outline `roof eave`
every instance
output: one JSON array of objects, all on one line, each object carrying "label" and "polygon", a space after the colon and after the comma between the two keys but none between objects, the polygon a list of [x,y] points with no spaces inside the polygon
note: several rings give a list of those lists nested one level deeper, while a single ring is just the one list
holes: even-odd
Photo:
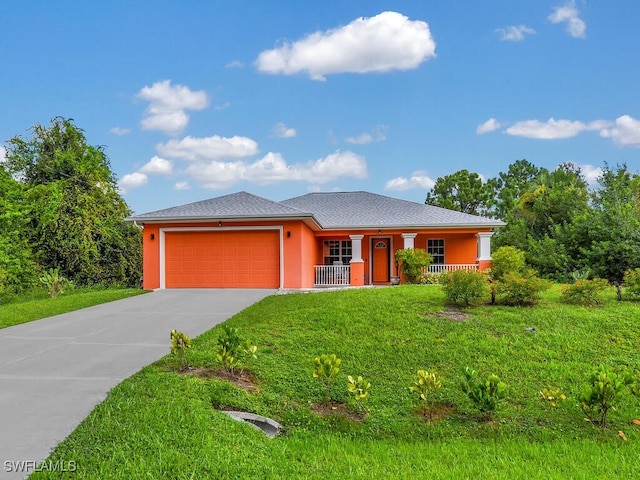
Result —
[{"label": "roof eave", "polygon": [[444,224],[418,225],[405,224],[393,225],[333,225],[322,228],[326,231],[331,230],[373,230],[377,229],[386,230],[403,230],[448,229],[453,229],[500,228],[506,226],[506,223],[502,222],[494,222],[496,223],[476,224],[452,224],[448,223]]},{"label": "roof eave", "polygon": [[312,214],[306,215],[295,214],[287,215],[278,214],[276,215],[257,215],[253,216],[233,215],[207,216],[176,216],[170,217],[156,216],[158,217],[147,216],[143,217],[133,216],[125,218],[125,221],[132,222],[143,225],[147,223],[195,223],[193,222],[202,223],[217,221],[245,221],[249,222],[254,221],[292,220],[300,219],[304,221],[311,220],[320,227],[319,224]]}]

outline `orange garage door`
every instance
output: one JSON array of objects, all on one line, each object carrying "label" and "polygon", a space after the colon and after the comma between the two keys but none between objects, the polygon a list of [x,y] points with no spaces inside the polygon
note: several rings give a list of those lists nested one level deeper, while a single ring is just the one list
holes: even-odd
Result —
[{"label": "orange garage door", "polygon": [[273,230],[263,231],[226,231],[166,232],[165,237],[165,283],[167,288],[278,288],[280,284],[280,262],[279,231]]}]

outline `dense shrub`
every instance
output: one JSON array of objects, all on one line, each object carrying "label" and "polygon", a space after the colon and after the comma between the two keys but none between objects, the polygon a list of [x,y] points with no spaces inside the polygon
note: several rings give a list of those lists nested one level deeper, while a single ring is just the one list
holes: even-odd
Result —
[{"label": "dense shrub", "polygon": [[461,384],[461,389],[473,403],[476,408],[486,417],[490,417],[497,407],[499,401],[504,398],[506,389],[506,384],[501,381],[497,375],[491,374],[485,378],[480,378],[477,372],[468,367],[463,370],[464,378]]},{"label": "dense shrub", "polygon": [[458,270],[456,271],[441,273],[440,280],[447,302],[451,304],[463,307],[467,307],[477,305],[482,302],[482,298],[488,294],[488,286],[485,280],[485,276],[481,272],[473,271]]},{"label": "dense shrub", "polygon": [[396,251],[396,260],[400,262],[400,267],[406,282],[412,284],[420,283],[425,271],[429,266],[433,260],[432,256],[423,249],[406,248]]},{"label": "dense shrub", "polygon": [[607,415],[609,410],[614,408],[614,404],[618,395],[623,391],[624,387],[632,383],[632,379],[626,372],[620,373],[615,372],[602,365],[592,371],[589,377],[589,387],[580,397],[581,406],[583,411],[591,421],[599,423],[602,428],[606,426]]},{"label": "dense shrub", "polygon": [[498,303],[511,306],[531,306],[538,303],[542,292],[549,288],[549,282],[534,275],[532,270],[523,274],[515,273],[506,273],[498,285]]},{"label": "dense shrub", "polygon": [[595,278],[591,280],[576,280],[575,283],[562,286],[561,301],[565,303],[589,306],[595,306],[603,303],[603,293],[609,288],[609,284],[606,280],[599,278]]},{"label": "dense shrub", "polygon": [[510,273],[521,273],[525,267],[525,253],[517,248],[510,246],[503,246],[496,250],[492,255],[492,265],[490,275],[492,279],[498,281],[502,279],[505,274]]},{"label": "dense shrub", "polygon": [[420,283],[424,285],[436,285],[440,284],[441,281],[440,274],[436,273],[425,273],[420,279]]},{"label": "dense shrub", "polygon": [[640,298],[640,267],[632,270],[625,272],[624,278],[625,294],[630,297],[635,298]]}]

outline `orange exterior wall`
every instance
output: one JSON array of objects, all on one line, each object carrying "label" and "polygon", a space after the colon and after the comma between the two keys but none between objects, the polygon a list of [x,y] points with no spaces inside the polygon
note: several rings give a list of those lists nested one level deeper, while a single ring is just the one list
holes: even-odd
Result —
[{"label": "orange exterior wall", "polygon": [[[150,224],[148,225],[145,224],[143,230],[143,288],[149,290],[158,289],[160,286],[160,243],[159,226]],[[150,239],[152,235],[154,238]]]},{"label": "orange exterior wall", "polygon": [[[314,233],[304,222],[297,220],[292,221],[260,222],[223,222],[223,228],[262,226],[282,227],[283,231],[282,241],[283,253],[284,283],[283,287],[292,289],[313,287],[315,273],[313,267],[316,263],[317,256]],[[218,222],[157,224],[145,224],[143,231],[143,289],[160,289],[160,228],[189,227],[218,227]]]},{"label": "orange exterior wall", "polygon": [[[314,265],[321,265],[323,261],[323,240],[348,240],[350,234],[364,235],[362,242],[362,264],[354,265],[357,283],[371,284],[371,239],[377,237],[390,237],[392,241],[390,276],[398,276],[394,252],[405,247],[401,233],[417,233],[413,247],[427,249],[427,239],[443,238],[445,242],[445,263],[474,264],[477,258],[477,242],[476,233],[490,229],[431,230],[418,232],[408,230],[380,231],[376,230],[362,231],[314,231],[301,220],[286,221],[236,222],[223,221],[223,227],[258,226],[281,226],[283,230],[282,240],[283,244],[284,288],[293,289],[313,287],[315,279]],[[145,224],[143,232],[143,288],[148,289],[160,289],[160,228],[187,227],[218,227],[218,221],[213,222],[165,224]],[[482,269],[490,267],[490,262],[482,262],[478,265]]]}]

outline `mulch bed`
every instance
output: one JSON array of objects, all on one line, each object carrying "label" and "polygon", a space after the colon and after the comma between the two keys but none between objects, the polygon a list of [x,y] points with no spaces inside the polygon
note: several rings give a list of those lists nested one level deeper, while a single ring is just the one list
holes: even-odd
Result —
[{"label": "mulch bed", "polygon": [[250,393],[255,393],[260,391],[256,384],[257,380],[255,376],[249,372],[244,371],[244,372],[235,371],[232,373],[226,370],[218,368],[202,367],[194,367],[188,366],[179,370],[178,373],[186,375],[192,375],[204,379],[216,379],[229,381],[241,388]]},{"label": "mulch bed", "polygon": [[330,401],[316,404],[311,404],[312,411],[318,415],[325,416],[334,414],[338,414],[357,422],[360,422],[364,420],[365,414],[363,413],[350,410],[348,404]]},{"label": "mulch bed", "polygon": [[439,312],[432,315],[439,318],[445,318],[450,320],[454,322],[463,322],[469,320],[472,316],[471,314],[458,310],[445,310],[447,311]]}]

